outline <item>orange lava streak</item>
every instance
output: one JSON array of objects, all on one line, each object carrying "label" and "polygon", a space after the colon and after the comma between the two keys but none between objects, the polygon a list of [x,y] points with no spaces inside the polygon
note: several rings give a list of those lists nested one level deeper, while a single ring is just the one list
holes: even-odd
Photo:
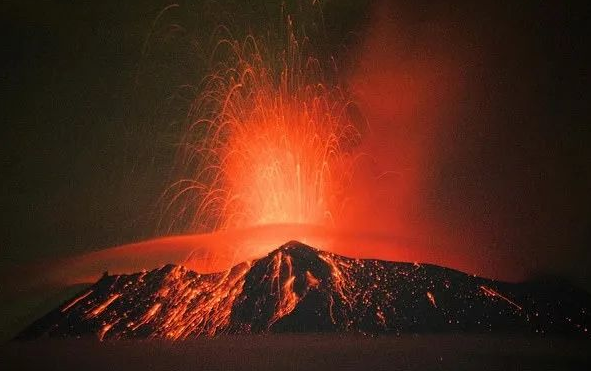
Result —
[{"label": "orange lava streak", "polygon": [[120,294],[115,294],[110,296],[108,300],[105,301],[105,302],[98,306],[87,315],[90,317],[94,317],[98,315],[102,312],[111,304],[122,295]]},{"label": "orange lava streak", "polygon": [[107,324],[103,326],[97,335],[98,335],[99,341],[102,341],[107,332],[112,328],[113,324]]},{"label": "orange lava streak", "polygon": [[148,323],[156,314],[161,309],[162,305],[161,303],[156,303],[150,308],[148,312],[146,312],[139,322],[132,327],[132,330],[135,330],[144,324]]},{"label": "orange lava streak", "polygon": [[[293,289],[295,278],[293,274],[293,269],[291,256],[288,255],[283,258],[283,254],[278,254],[279,260],[285,262],[287,270],[287,277],[284,283],[280,286],[279,297],[274,314],[269,323],[272,324],[281,318],[292,312],[295,308],[300,298],[298,296]],[[280,273],[278,269],[277,276],[279,277]],[[280,269],[281,265],[277,268]]]},{"label": "orange lava streak", "polygon": [[[346,268],[350,268],[346,263],[339,260],[338,261],[332,258],[332,254],[326,253],[324,252],[318,255],[330,268],[335,292],[342,298],[343,302],[350,306],[352,305],[352,298],[351,289],[355,286],[353,281],[348,278],[346,274]],[[341,265],[344,266],[345,270],[341,270]],[[332,318],[332,312],[331,315]]]},{"label": "orange lava streak", "polygon": [[320,282],[310,271],[306,271],[306,277],[307,285],[308,289],[315,288],[316,288],[319,286]]},{"label": "orange lava streak", "polygon": [[379,322],[382,326],[385,326],[386,324],[386,318],[383,312],[384,311],[382,311],[378,309],[376,312],[376,317],[378,318]]},{"label": "orange lava streak", "polygon": [[505,301],[513,306],[519,310],[522,310],[522,307],[506,297],[498,292],[489,287],[488,287],[481,285],[480,287],[483,292],[487,295],[493,297],[497,297]]},{"label": "orange lava streak", "polygon": [[67,305],[63,308],[62,307],[61,312],[65,312],[80,301],[89,296],[93,291],[94,290],[89,290],[89,291],[79,297],[78,297],[72,301]]},{"label": "orange lava streak", "polygon": [[427,292],[426,294],[428,299],[431,303],[433,306],[433,307],[437,308],[437,307],[434,295],[430,292]]}]

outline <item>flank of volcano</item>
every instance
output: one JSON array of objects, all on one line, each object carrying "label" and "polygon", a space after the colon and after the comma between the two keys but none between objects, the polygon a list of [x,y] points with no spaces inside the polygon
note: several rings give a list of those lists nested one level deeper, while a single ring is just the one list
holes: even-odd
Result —
[{"label": "flank of volcano", "polygon": [[554,282],[507,283],[478,277],[435,265],[349,258],[316,249],[292,240],[260,259],[241,263],[226,271],[208,274],[200,274],[178,265],[167,265],[155,270],[128,275],[105,275],[95,283],[32,324],[18,335],[17,339],[95,335],[100,339],[145,338],[183,339],[191,337],[233,334],[295,332],[355,332],[369,334],[387,333],[510,332],[529,334],[544,333],[587,336],[591,318],[591,295],[570,286]]}]

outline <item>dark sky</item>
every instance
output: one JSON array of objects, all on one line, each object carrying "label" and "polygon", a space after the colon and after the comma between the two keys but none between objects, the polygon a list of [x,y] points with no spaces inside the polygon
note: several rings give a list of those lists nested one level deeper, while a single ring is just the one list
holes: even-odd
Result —
[{"label": "dark sky", "polygon": [[[167,182],[186,100],[175,87],[198,79],[202,57],[190,47],[192,41],[209,34],[192,6],[184,3],[152,25],[166,1],[47,1],[16,1],[1,12],[2,58],[0,66],[2,99],[0,136],[2,140],[0,208],[2,213],[1,242],[2,263],[10,264],[78,253],[151,237],[156,234],[156,202]],[[585,54],[589,12],[582,3],[558,1],[528,2],[420,1],[394,6],[402,27],[391,31],[391,38],[398,34],[412,52],[446,56],[446,61],[458,61],[457,70],[462,72],[462,89],[454,100],[450,124],[435,134],[439,161],[429,170],[431,210],[448,222],[447,228],[474,228],[482,236],[484,252],[501,254],[544,272],[565,275],[589,287],[591,232],[591,159],[590,138],[589,59]],[[376,2],[353,1],[327,5],[326,19],[330,45],[350,42],[350,64],[362,58],[358,42],[373,32]],[[414,33],[427,29],[434,24],[428,43]],[[406,56],[407,65],[416,59]]]}]

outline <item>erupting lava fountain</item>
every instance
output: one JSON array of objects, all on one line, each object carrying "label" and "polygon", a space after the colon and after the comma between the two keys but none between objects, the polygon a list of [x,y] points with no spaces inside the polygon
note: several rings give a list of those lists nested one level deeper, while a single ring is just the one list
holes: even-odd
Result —
[{"label": "erupting lava fountain", "polygon": [[354,169],[355,157],[354,148],[360,141],[358,110],[339,83],[337,74],[326,68],[321,60],[314,57],[307,39],[296,35],[292,20],[288,16],[286,33],[278,39],[286,46],[278,51],[265,48],[265,41],[250,35],[242,42],[222,37],[214,49],[212,72],[203,81],[200,94],[190,112],[191,123],[183,138],[179,151],[178,178],[164,194],[164,217],[170,220],[169,229],[198,232],[283,224],[296,225],[335,226],[346,203],[347,188]]}]

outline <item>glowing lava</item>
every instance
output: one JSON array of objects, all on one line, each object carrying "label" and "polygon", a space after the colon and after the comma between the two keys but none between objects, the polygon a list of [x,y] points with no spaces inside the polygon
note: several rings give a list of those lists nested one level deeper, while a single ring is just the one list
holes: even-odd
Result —
[{"label": "glowing lava", "polygon": [[175,340],[198,336],[212,336],[221,334],[284,332],[360,332],[364,333],[441,332],[491,332],[548,333],[585,335],[590,321],[589,294],[567,286],[560,287],[538,283],[512,284],[489,280],[438,266],[346,258],[292,241],[259,259],[241,263],[221,273],[199,274],[181,266],[167,265],[156,270],[128,275],[105,275],[90,288],[83,291],[34,323],[19,336],[24,339],[42,336],[80,336],[93,334],[99,338],[162,338]]},{"label": "glowing lava", "polygon": [[332,226],[343,208],[346,191],[355,161],[352,149],[359,140],[359,119],[354,122],[352,112],[356,112],[344,89],[339,86],[338,78],[327,72],[320,59],[314,56],[305,37],[296,36],[292,20],[288,16],[286,33],[279,42],[285,46],[277,50],[264,47],[277,42],[249,36],[242,42],[224,37],[216,46],[212,59],[215,63],[211,73],[202,83],[200,96],[196,99],[189,116],[191,123],[183,138],[179,152],[179,179],[165,192],[165,213],[172,217],[171,229],[192,232],[223,230],[273,224],[300,224]]}]

